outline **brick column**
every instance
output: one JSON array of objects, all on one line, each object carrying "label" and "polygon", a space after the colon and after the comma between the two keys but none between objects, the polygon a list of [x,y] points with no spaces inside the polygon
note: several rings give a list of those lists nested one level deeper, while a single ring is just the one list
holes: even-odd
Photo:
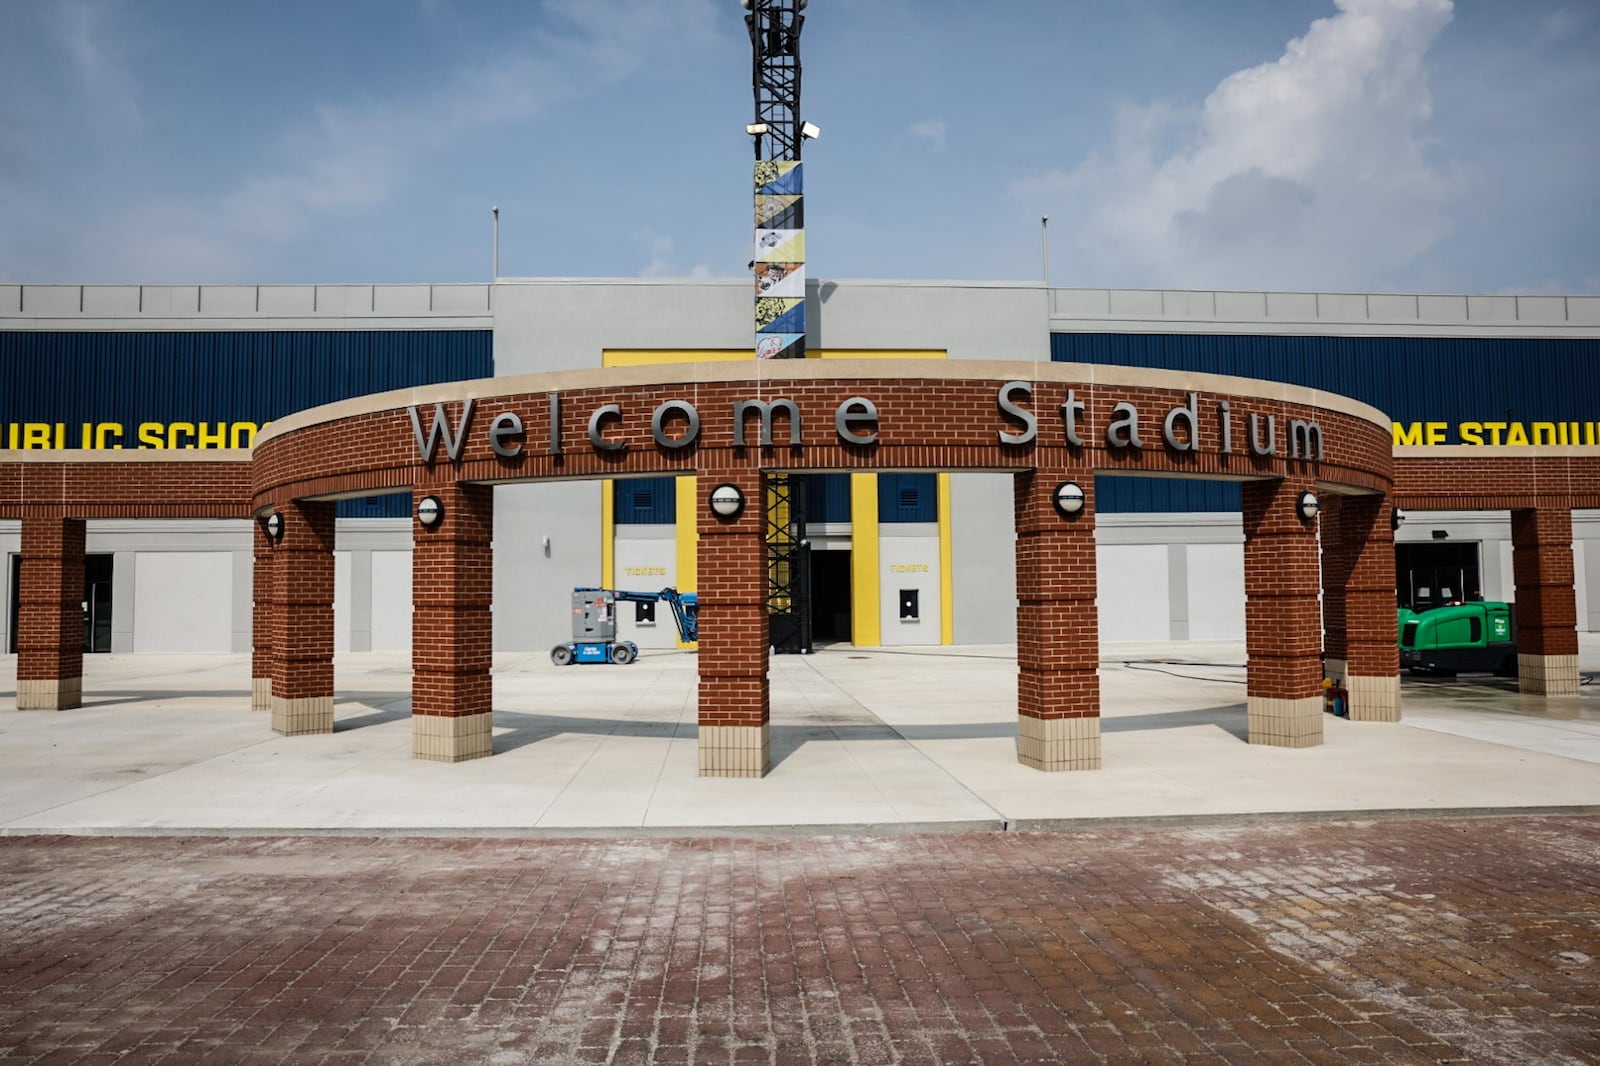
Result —
[{"label": "brick column", "polygon": [[[1015,555],[1017,597],[1018,719],[1018,761],[1025,765],[1045,771],[1100,769],[1101,759],[1096,561],[1094,533],[1094,479],[1092,470],[1033,470],[1014,475]],[[1063,516],[1054,505],[1055,490],[1064,481],[1074,481],[1083,489],[1084,507],[1075,516]]]},{"label": "brick column", "polygon": [[[767,554],[764,534],[766,479],[758,470],[698,471],[695,506],[698,529],[699,678],[698,731],[700,777],[762,777],[770,766],[767,583]],[[710,512],[709,497],[722,484],[734,484],[744,496],[744,509],[736,518],[723,519]]]},{"label": "brick column", "polygon": [[253,602],[252,611],[252,710],[269,710],[271,706],[273,649],[272,630],[273,567],[275,558],[263,518],[253,520],[254,532],[254,553],[252,579]]},{"label": "brick column", "polygon": [[1315,519],[1308,523],[1300,517],[1295,503],[1300,492],[1314,488],[1309,478],[1244,482],[1242,488],[1246,614],[1248,737],[1251,743],[1290,747],[1317,746],[1323,739],[1321,676],[1321,622],[1318,599],[1320,578]]},{"label": "brick column", "polygon": [[[1388,498],[1375,495],[1343,498],[1336,526],[1327,512],[1323,517],[1323,542],[1325,554],[1330,540],[1337,540],[1346,563],[1343,584],[1337,596],[1346,620],[1346,660],[1340,664],[1342,674],[1333,675],[1333,659],[1329,661],[1330,676],[1341,676],[1349,692],[1349,717],[1356,721],[1399,722],[1401,714],[1396,615],[1394,540]],[[1335,590],[1324,582],[1324,612],[1335,597]]]},{"label": "brick column", "polygon": [[[416,488],[413,503],[413,677],[412,690],[413,758],[455,763],[492,754],[492,625],[494,496],[492,485],[447,483]],[[444,517],[430,529],[415,520],[417,504],[429,494],[441,500]]]},{"label": "brick column", "polygon": [[1576,606],[1571,514],[1568,508],[1542,508],[1511,511],[1519,681],[1520,692],[1549,696],[1577,696],[1578,688]]},{"label": "brick column", "polygon": [[64,710],[79,707],[82,701],[83,621],[85,525],[84,520],[49,516],[23,518],[21,529],[21,566],[18,593],[18,643],[16,708],[20,709]]},{"label": "brick column", "polygon": [[333,732],[333,699],[335,503],[320,501],[287,501],[276,508],[284,519],[284,532],[272,549],[271,643],[272,647],[271,701],[272,730],[283,735]]}]

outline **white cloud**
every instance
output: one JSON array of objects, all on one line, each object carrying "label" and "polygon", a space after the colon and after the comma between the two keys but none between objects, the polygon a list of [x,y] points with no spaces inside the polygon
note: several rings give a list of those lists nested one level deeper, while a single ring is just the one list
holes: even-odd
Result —
[{"label": "white cloud", "polygon": [[1423,57],[1452,17],[1452,0],[1336,0],[1337,14],[1314,21],[1304,35],[1288,42],[1281,58],[1226,76],[1198,108],[1177,109],[1161,104],[1126,108],[1118,117],[1116,143],[1107,155],[1092,155],[1072,171],[1052,173],[1016,183],[1013,193],[1066,222],[1076,241],[1074,282],[1088,284],[1096,269],[1117,284],[1275,287],[1367,287],[1437,244],[1452,228],[1446,205],[1461,191],[1459,176],[1428,161],[1425,128],[1432,109]]},{"label": "white cloud", "polygon": [[907,129],[904,136],[910,140],[923,142],[937,150],[945,149],[948,129],[945,120],[933,119],[913,123]]},{"label": "white cloud", "polygon": [[[216,257],[199,252],[222,243],[288,242],[330,219],[376,213],[404,186],[421,163],[491,126],[528,121],[547,109],[644,70],[664,40],[686,48],[709,39],[715,20],[709,0],[549,0],[544,9],[554,16],[541,28],[446,78],[440,87],[405,97],[323,103],[308,119],[279,133],[258,173],[196,200],[178,204],[138,204],[134,210],[141,219],[160,219],[161,230],[140,241],[130,233],[132,245],[146,250],[141,262],[147,270],[193,276],[183,253],[193,252],[200,267]],[[437,10],[438,17],[450,17],[447,5]],[[163,259],[152,255],[160,248],[170,253]],[[130,232],[144,223],[131,220]]]}]

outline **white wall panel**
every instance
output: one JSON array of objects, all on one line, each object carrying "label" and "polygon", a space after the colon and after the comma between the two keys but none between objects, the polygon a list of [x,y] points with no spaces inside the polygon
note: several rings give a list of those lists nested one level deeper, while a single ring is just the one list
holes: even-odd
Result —
[{"label": "white wall panel", "polygon": [[[939,543],[936,525],[919,523],[899,526],[880,525],[880,638],[884,646],[937,645],[941,643],[941,623]],[[909,620],[900,618],[901,590],[915,590],[918,602],[917,619]]]},{"label": "white wall panel", "polygon": [[347,551],[335,551],[334,632],[335,652],[351,651],[352,609],[352,553]]},{"label": "white wall panel", "polygon": [[1169,639],[1171,619],[1168,579],[1168,551],[1166,545],[1099,545],[1097,552],[1098,610],[1101,641],[1164,641]]},{"label": "white wall panel", "polygon": [[1190,640],[1241,640],[1245,634],[1243,545],[1223,544],[1189,544],[1187,548],[1187,592]]},{"label": "white wall panel", "polygon": [[412,553],[408,551],[372,551],[371,556],[371,642],[373,651],[411,650],[412,645]]},{"label": "white wall panel", "polygon": [[[614,563],[617,589],[654,593],[665,587],[677,587],[675,527],[669,526],[633,527],[644,535],[632,537],[624,526],[614,540],[615,550]],[[678,633],[670,605],[657,601],[655,612],[656,620],[653,625],[635,623],[636,607],[631,603],[618,604],[618,638],[624,640],[632,640],[642,648],[675,649],[678,645]]]},{"label": "white wall panel", "polygon": [[231,649],[233,597],[233,553],[225,552],[137,552],[135,558],[134,636],[133,651],[141,653],[228,653]]}]

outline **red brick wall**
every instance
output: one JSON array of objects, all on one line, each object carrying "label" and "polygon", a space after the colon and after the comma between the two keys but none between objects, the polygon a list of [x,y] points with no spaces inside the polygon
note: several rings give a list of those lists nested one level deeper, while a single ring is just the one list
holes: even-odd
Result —
[{"label": "red brick wall", "polygon": [[1395,459],[1395,504],[1406,510],[1516,510],[1553,505],[1567,508],[1600,508],[1600,455],[1541,455],[1530,451],[1528,455],[1420,458],[1409,456]]},{"label": "red brick wall", "polygon": [[460,716],[490,712],[492,700],[493,486],[441,482],[418,487],[412,507],[427,494],[441,499],[444,518],[431,530],[413,520],[413,715]]},{"label": "red brick wall", "polygon": [[1387,677],[1399,674],[1396,622],[1395,561],[1390,505],[1382,496],[1343,497],[1337,526],[1331,528],[1327,516],[1323,520],[1323,543],[1336,542],[1348,565],[1343,587],[1343,608],[1348,628],[1345,656],[1349,675],[1363,677]]},{"label": "red brick wall", "polygon": [[82,674],[85,521],[78,519],[36,515],[23,518],[21,537],[21,566],[18,594],[18,681],[81,678]]},{"label": "red brick wall", "polygon": [[1576,655],[1578,651],[1576,625],[1575,572],[1570,511],[1564,508],[1546,507],[1535,509],[1520,509],[1512,512],[1513,570],[1516,586],[1517,649],[1520,655]]},{"label": "red brick wall", "polygon": [[[1095,542],[1094,481],[1090,469],[1056,469],[1023,472],[1014,476],[1015,557],[1018,604],[1018,713],[1040,719],[1099,716],[1097,585]],[[1052,503],[1057,486],[1065,481],[1075,481],[1084,491],[1084,507],[1076,516],[1063,516]]]},{"label": "red brick wall", "polygon": [[1309,478],[1300,477],[1274,481],[1248,482],[1243,485],[1244,569],[1246,604],[1247,691],[1250,696],[1289,699],[1317,696],[1320,692],[1322,631],[1318,600],[1320,577],[1315,522],[1301,520],[1296,507],[1296,496],[1314,486]]},{"label": "red brick wall", "polygon": [[245,518],[251,514],[251,465],[247,460],[185,461],[120,461],[116,460],[66,461],[34,458],[42,453],[31,453],[27,461],[0,459],[0,519],[21,518],[31,514],[56,514],[76,518]]},{"label": "red brick wall", "polygon": [[277,511],[284,516],[284,533],[273,547],[271,616],[273,657],[272,694],[275,698],[296,699],[331,696],[333,692],[335,502],[289,500],[277,504]]},{"label": "red brick wall", "polygon": [[[766,602],[767,556],[764,536],[765,476],[748,468],[727,466],[704,471],[697,482],[699,653],[699,723],[704,726],[761,726],[769,719],[768,657],[770,644]],[[721,519],[711,512],[708,499],[716,486],[733,483],[744,494],[744,510],[734,519]]]}]

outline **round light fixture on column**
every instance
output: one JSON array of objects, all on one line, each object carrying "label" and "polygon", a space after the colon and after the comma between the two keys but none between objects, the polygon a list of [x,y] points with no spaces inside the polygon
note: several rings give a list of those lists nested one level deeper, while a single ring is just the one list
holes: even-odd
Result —
[{"label": "round light fixture on column", "polygon": [[441,501],[438,497],[430,495],[422,498],[417,504],[417,518],[421,525],[430,529],[436,526],[442,520],[444,508]]},{"label": "round light fixture on column", "polygon": [[709,496],[709,506],[713,513],[719,517],[729,519],[737,517],[742,511],[744,504],[743,494],[736,485],[724,483],[714,488]]},{"label": "round light fixture on column", "polygon": [[284,529],[284,520],[281,513],[274,511],[265,518],[265,530],[270,539],[276,541],[282,537]]},{"label": "round light fixture on column", "polygon": [[1054,507],[1063,515],[1070,517],[1076,515],[1082,511],[1085,504],[1085,495],[1081,486],[1075,482],[1067,481],[1056,486],[1053,498]]},{"label": "round light fixture on column", "polygon": [[1296,505],[1297,511],[1301,518],[1308,522],[1315,519],[1320,509],[1320,503],[1314,492],[1304,491],[1297,496]]},{"label": "round light fixture on column", "polygon": [[1397,507],[1393,507],[1391,513],[1391,531],[1397,531],[1404,523],[1407,517],[1401,508]]}]

